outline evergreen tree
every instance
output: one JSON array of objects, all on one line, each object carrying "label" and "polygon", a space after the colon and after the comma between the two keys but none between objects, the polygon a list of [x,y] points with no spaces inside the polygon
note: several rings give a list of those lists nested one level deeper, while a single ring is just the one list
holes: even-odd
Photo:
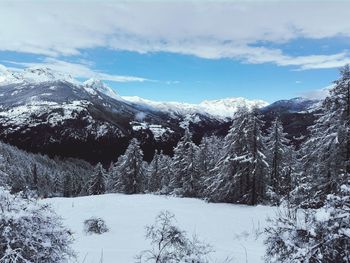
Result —
[{"label": "evergreen tree", "polygon": [[156,153],[154,156],[152,161],[148,167],[148,183],[147,185],[148,191],[153,192],[158,192],[162,190],[164,185],[167,187],[169,183],[170,169],[169,164],[170,166],[169,160],[167,160],[170,158],[161,153]]},{"label": "evergreen tree", "polygon": [[273,263],[285,262],[286,263],[316,263],[320,262],[325,263],[346,263],[350,262],[350,239],[349,235],[350,229],[350,189],[349,185],[342,185],[337,194],[331,194],[327,196],[324,206],[318,209],[312,209],[310,208],[299,210],[294,207],[289,210],[283,210],[279,217],[271,221],[269,226],[266,228],[267,238],[265,242],[267,246],[266,262]]},{"label": "evergreen tree", "polygon": [[217,164],[214,172],[215,176],[213,176],[207,192],[209,200],[216,202],[232,202],[245,203],[254,205],[264,200],[266,193],[266,174],[268,165],[266,161],[264,141],[264,137],[261,130],[263,123],[258,109],[255,108],[249,111],[245,108],[241,108],[235,116],[233,123],[229,132],[225,139],[224,150],[224,155]]},{"label": "evergreen tree", "polygon": [[168,194],[171,192],[170,187],[169,187],[172,175],[172,158],[166,155],[162,154],[158,157],[160,157],[160,162],[159,160],[160,168],[160,173],[162,176],[161,182],[161,186],[160,193],[164,194]]},{"label": "evergreen tree", "polygon": [[38,187],[37,193],[39,197],[46,198],[51,197],[53,193],[52,188],[52,178],[49,174],[50,171],[47,171],[45,168],[44,170],[39,178]]},{"label": "evergreen tree", "polygon": [[31,189],[35,191],[39,190],[38,189],[38,185],[39,181],[38,176],[39,178],[37,165],[38,164],[34,163],[32,171],[32,185]]},{"label": "evergreen tree", "polygon": [[267,143],[267,149],[268,151],[267,158],[269,166],[269,181],[270,189],[269,193],[270,197],[273,202],[278,204],[283,197],[288,197],[290,192],[292,188],[292,178],[295,173],[296,169],[296,158],[293,147],[290,145],[290,141],[286,138],[287,134],[283,132],[283,127],[281,122],[277,117],[272,123],[270,128],[268,130]]},{"label": "evergreen tree", "polygon": [[70,173],[66,173],[64,176],[63,181],[63,196],[66,197],[71,197],[72,195],[72,175]]},{"label": "evergreen tree", "polygon": [[185,134],[179,142],[176,148],[174,149],[174,153],[172,169],[172,176],[170,186],[174,194],[181,196],[190,197],[197,197],[200,189],[200,176],[197,165],[197,155],[198,147],[193,143],[191,139],[191,135],[188,129],[186,129]]},{"label": "evergreen tree", "polygon": [[138,142],[136,139],[132,139],[124,155],[119,157],[118,161],[115,166],[113,170],[113,179],[112,186],[114,191],[130,194],[142,193],[145,189],[146,179],[146,175],[145,164],[143,161],[143,154]]},{"label": "evergreen tree", "polygon": [[70,246],[73,242],[71,231],[63,227],[62,220],[47,204],[42,204],[33,199],[25,199],[19,194],[13,195],[7,190],[0,188],[0,262],[5,263],[10,263],[19,262],[17,263],[32,262],[50,263],[57,262],[70,262],[75,261],[74,253]]},{"label": "evergreen tree", "polygon": [[88,183],[88,194],[91,195],[97,195],[104,194],[106,190],[106,186],[105,183],[106,179],[104,170],[101,163],[98,163],[95,168],[93,173]]},{"label": "evergreen tree", "polygon": [[205,197],[205,192],[207,187],[207,183],[212,175],[213,171],[221,157],[221,153],[223,145],[222,142],[223,140],[215,136],[208,137],[204,137],[199,145],[197,161],[198,163],[198,169],[200,174],[201,182],[200,180],[201,187],[201,191],[200,195]]},{"label": "evergreen tree", "polygon": [[6,161],[3,155],[1,153],[0,155],[0,187],[4,187],[8,186],[9,180],[9,176],[6,171],[7,171],[6,166]]},{"label": "evergreen tree", "polygon": [[54,171],[52,175],[52,192],[53,196],[58,196],[63,193],[63,184],[62,177],[60,173],[60,171]]},{"label": "evergreen tree", "polygon": [[295,197],[286,214],[282,214],[266,229],[267,235],[267,255],[266,262],[314,263],[318,262],[331,263],[335,262],[344,263],[350,262],[350,256],[349,249],[350,245],[349,228],[350,222],[349,149],[350,81],[350,66],[345,66],[341,71],[341,78],[335,82],[335,86],[330,90],[330,94],[322,104],[323,111],[316,122],[310,129],[310,137],[303,146],[301,150],[303,167],[302,176],[297,182],[297,186],[293,193]]},{"label": "evergreen tree", "polygon": [[349,181],[350,167],[349,163],[350,159],[350,69],[348,65],[340,70],[341,75],[339,79],[335,82],[335,86],[330,90],[330,94],[324,101],[322,105],[323,112],[319,117],[315,124],[310,129],[310,139],[303,145],[302,152],[304,156],[302,160],[304,169],[303,173],[297,193],[301,194],[300,203],[301,206],[312,206],[317,207],[322,205],[327,195],[339,191],[339,186]]}]

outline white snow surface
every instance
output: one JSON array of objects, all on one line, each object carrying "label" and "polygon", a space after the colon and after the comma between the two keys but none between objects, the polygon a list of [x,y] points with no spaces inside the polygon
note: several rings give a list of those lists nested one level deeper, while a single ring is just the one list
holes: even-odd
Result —
[{"label": "white snow surface", "polygon": [[251,100],[240,97],[234,98],[228,98],[216,100],[207,100],[203,101],[198,104],[183,103],[177,102],[160,102],[144,99],[137,96],[122,96],[123,99],[130,102],[150,107],[159,110],[182,115],[200,113],[205,113],[214,116],[222,118],[228,118],[232,117],[239,107],[246,107],[251,110],[254,107],[262,108],[268,105],[267,101],[259,100]]},{"label": "white snow surface", "polygon": [[[137,195],[108,194],[104,195],[70,198],[58,198],[46,199],[42,201],[51,204],[58,214],[63,217],[65,223],[74,233],[75,241],[72,248],[78,253],[78,262],[93,263],[99,262],[103,254],[103,263],[135,263],[135,256],[143,250],[150,248],[149,240],[145,240],[145,226],[153,224],[156,216],[162,211],[167,210],[175,214],[178,226],[187,232],[188,236],[195,234],[203,241],[211,244],[215,251],[210,256],[211,262],[221,262],[228,257],[235,263],[243,263],[247,262],[256,263],[262,262],[265,249],[263,244],[264,234],[256,235],[256,233],[262,233],[264,228],[267,224],[267,217],[275,215],[275,208],[264,206],[251,206],[227,204],[215,204],[196,199],[171,197],[152,195]],[[104,219],[110,231],[99,236],[95,234],[88,235],[83,232],[83,221],[92,217],[99,217]]]}]

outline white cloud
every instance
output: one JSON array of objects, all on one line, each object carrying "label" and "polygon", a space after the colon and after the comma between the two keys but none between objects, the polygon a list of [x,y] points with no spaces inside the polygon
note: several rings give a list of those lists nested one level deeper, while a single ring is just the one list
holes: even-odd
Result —
[{"label": "white cloud", "polygon": [[[96,71],[90,68],[91,63],[86,61],[82,61],[82,63],[73,63],[60,60],[52,58],[46,58],[43,62],[31,63],[21,62],[3,61],[11,64],[23,67],[47,67],[56,71],[66,74],[68,74],[75,78],[95,78],[97,79],[118,82],[137,82],[152,81],[145,78],[138,77],[132,76],[127,76],[108,74],[101,72]],[[9,68],[13,70],[19,69],[15,67]]]},{"label": "white cloud", "polygon": [[[102,1],[14,1],[10,2],[0,1],[0,50],[27,52],[52,56],[79,54],[84,49],[101,47],[145,53],[162,51],[193,55],[208,59],[227,58],[238,59],[248,63],[272,63],[282,66],[294,66],[303,70],[309,69],[338,67],[350,62],[350,55],[345,51],[337,54],[323,55],[289,56],[278,49],[267,48],[262,42],[285,43],[296,38],[322,39],[340,36],[350,37],[349,11],[350,2],[342,1],[285,1],[277,1],[263,2],[259,1],[191,2],[124,2]],[[262,45],[256,47],[257,42]]]},{"label": "white cloud", "polygon": [[331,85],[324,88],[308,91],[301,94],[301,96],[306,98],[313,99],[319,99],[317,100],[325,99],[329,94],[330,89],[334,87],[334,85]]}]

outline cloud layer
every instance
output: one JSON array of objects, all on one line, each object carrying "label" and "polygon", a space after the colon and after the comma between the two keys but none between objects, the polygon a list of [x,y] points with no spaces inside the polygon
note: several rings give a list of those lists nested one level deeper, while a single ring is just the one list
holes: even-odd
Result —
[{"label": "cloud layer", "polygon": [[138,82],[151,81],[151,80],[144,78],[132,76],[124,76],[120,75],[108,74],[96,71],[92,69],[90,63],[86,62],[87,63],[73,63],[60,60],[52,58],[46,58],[44,61],[35,63],[20,62],[8,61],[2,61],[15,66],[11,69],[18,70],[18,66],[21,67],[35,67],[33,68],[39,67],[39,68],[43,67],[47,67],[58,72],[70,75],[75,78],[83,78],[85,79],[92,78],[109,81],[118,82]]},{"label": "cloud layer", "polygon": [[350,37],[349,9],[350,3],[345,1],[319,2],[311,1],[285,2],[279,1],[263,2],[245,2],[241,1],[221,2],[143,2],[130,2],[116,3],[112,1],[19,1],[9,2],[1,1],[0,6],[0,50],[35,53],[53,57],[58,56],[78,55],[85,49],[100,47],[144,53],[161,51],[192,55],[210,59],[228,58],[237,59],[247,63],[272,63],[282,66],[294,66],[299,69],[334,68],[350,62],[350,55],[346,50],[336,54],[318,54],[294,56],[283,53],[280,49],[268,47],[263,43],[283,43],[300,38],[313,39],[331,38],[340,36],[346,38]]}]

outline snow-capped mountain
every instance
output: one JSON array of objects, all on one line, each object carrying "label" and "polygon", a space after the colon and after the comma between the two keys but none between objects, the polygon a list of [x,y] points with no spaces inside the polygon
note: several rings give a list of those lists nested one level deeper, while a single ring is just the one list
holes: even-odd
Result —
[{"label": "snow-capped mountain", "polygon": [[[106,163],[118,157],[126,148],[131,138],[137,138],[141,141],[146,159],[151,159],[156,148],[170,154],[187,127],[192,132],[194,141],[199,142],[202,136],[212,134],[225,135],[230,125],[230,119],[239,107],[260,107],[268,120],[278,112],[287,112],[285,120],[289,121],[289,114],[302,111],[313,104],[300,99],[281,101],[269,105],[265,102],[260,100],[249,100],[242,98],[231,98],[219,100],[204,101],[198,104],[170,102],[157,102],[135,97],[121,97],[115,91],[99,80],[91,79],[84,82],[79,82],[70,76],[56,72],[48,68],[31,68],[20,71],[13,71],[1,66],[0,71],[0,139],[26,150],[45,153],[52,155],[71,156],[85,159],[92,162],[101,161]],[[293,115],[295,119],[299,119],[301,115]]]},{"label": "snow-capped mountain", "polygon": [[320,102],[320,100],[304,98],[302,97],[298,97],[287,100],[280,100],[273,103],[263,108],[263,111],[270,111],[272,110],[280,113],[283,112],[296,113],[305,111],[309,111],[315,109],[319,106]]},{"label": "snow-capped mountain", "polygon": [[262,100],[249,100],[241,97],[237,98],[230,98],[215,100],[205,100],[198,104],[183,103],[175,102],[159,102],[145,99],[135,96],[123,96],[122,98],[133,103],[146,106],[176,115],[181,115],[194,114],[198,113],[205,114],[213,116],[217,118],[228,118],[232,117],[239,107],[246,107],[250,109],[254,107],[262,108],[268,105],[268,103]]},{"label": "snow-capped mountain", "polygon": [[152,156],[155,148],[165,151],[170,153],[183,133],[184,126],[188,126],[199,139],[205,133],[212,133],[222,122],[207,114],[198,113],[183,115],[173,115],[168,112],[127,101],[101,81],[92,79],[82,83],[70,77],[46,68],[32,68],[14,72],[1,66],[0,79],[0,139],[27,150],[55,155],[72,156],[94,161],[99,160],[106,162],[116,158],[123,152],[131,138],[136,137],[141,140],[144,147],[146,159]]},{"label": "snow-capped mountain", "polygon": [[98,92],[102,93],[114,99],[119,100],[123,100],[122,97],[117,94],[113,89],[109,87],[104,83],[100,80],[92,78],[83,83],[83,86],[85,90],[94,95],[98,94],[96,93]]},{"label": "snow-capped mountain", "polygon": [[17,83],[17,84],[24,83],[38,83],[54,81],[64,81],[76,84],[78,83],[72,76],[55,71],[49,68],[37,68],[35,67],[27,68],[21,71],[12,71],[1,65],[0,66],[0,85],[12,84]]}]

